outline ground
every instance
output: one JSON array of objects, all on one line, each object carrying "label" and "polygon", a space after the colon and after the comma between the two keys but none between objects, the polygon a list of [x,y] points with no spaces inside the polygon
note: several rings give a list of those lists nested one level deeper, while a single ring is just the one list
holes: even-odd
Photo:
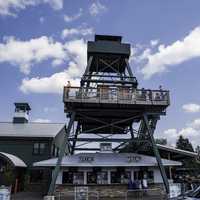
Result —
[{"label": "ground", "polygon": [[25,192],[22,192],[18,193],[16,195],[12,195],[11,198],[11,200],[43,200],[43,196],[39,193]]}]

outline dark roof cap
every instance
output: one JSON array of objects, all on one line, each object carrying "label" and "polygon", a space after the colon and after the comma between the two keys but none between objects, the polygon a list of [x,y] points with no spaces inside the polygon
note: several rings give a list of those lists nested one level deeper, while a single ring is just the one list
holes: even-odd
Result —
[{"label": "dark roof cap", "polygon": [[112,41],[121,43],[122,37],[123,36],[119,36],[107,35],[95,35],[95,41]]},{"label": "dark roof cap", "polygon": [[14,103],[15,107],[24,109],[25,107],[27,111],[30,111],[31,109],[28,103],[24,102],[16,102]]}]

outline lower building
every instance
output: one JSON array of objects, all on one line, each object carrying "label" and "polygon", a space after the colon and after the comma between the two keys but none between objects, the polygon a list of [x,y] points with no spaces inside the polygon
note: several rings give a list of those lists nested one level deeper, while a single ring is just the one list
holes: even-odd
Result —
[{"label": "lower building", "polygon": [[65,124],[61,123],[51,123],[29,122],[28,118],[29,116],[30,107],[28,103],[15,103],[15,110],[13,120],[10,122],[0,122],[0,185],[12,186],[12,191],[31,190],[35,191],[42,190],[42,192],[46,192],[50,181],[51,171],[38,168],[33,168],[33,163],[39,161],[52,158],[53,157],[58,156],[59,149],[56,145],[56,136],[66,131],[64,130]]},{"label": "lower building", "polygon": [[[110,197],[111,192],[113,196],[118,193],[124,194],[128,188],[132,188],[138,189],[142,187],[147,187],[152,188],[155,186],[161,186],[162,188],[163,183],[159,168],[155,157],[149,156],[133,153],[115,153],[111,152],[109,153],[100,152],[96,153],[81,153],[69,156],[63,158],[61,166],[61,170],[57,178],[56,185],[56,192],[70,192],[74,191],[74,188],[78,186],[87,186],[89,190],[94,191],[105,194],[106,191]],[[57,158],[54,158],[34,163],[35,167],[51,168],[56,166]],[[163,164],[165,167],[169,167],[181,166],[181,162],[174,161],[165,159],[162,159]]]}]

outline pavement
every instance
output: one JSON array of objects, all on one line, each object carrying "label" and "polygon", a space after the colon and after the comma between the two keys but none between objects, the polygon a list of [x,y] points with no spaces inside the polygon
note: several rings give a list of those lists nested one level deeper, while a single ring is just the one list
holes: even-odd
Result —
[{"label": "pavement", "polygon": [[43,200],[43,195],[39,193],[27,192],[20,192],[18,193],[14,195],[14,193],[11,197],[11,200]]}]

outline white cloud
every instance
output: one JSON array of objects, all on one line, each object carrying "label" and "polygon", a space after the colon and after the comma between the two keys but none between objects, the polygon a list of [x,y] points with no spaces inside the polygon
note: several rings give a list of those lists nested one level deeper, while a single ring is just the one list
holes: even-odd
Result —
[{"label": "white cloud", "polygon": [[39,4],[44,3],[49,4],[53,9],[58,10],[63,8],[63,0],[0,0],[0,15],[6,16],[8,15],[16,17],[17,15],[16,13],[21,10],[23,10],[27,8],[29,6],[35,6]]},{"label": "white cloud", "polygon": [[69,29],[67,28],[62,31],[61,36],[63,39],[67,37],[76,36],[85,36],[94,34],[94,32],[93,28],[83,28],[79,27],[81,28],[73,28]]},{"label": "white cloud", "polygon": [[200,105],[193,103],[188,103],[190,104],[186,104],[182,106],[183,110],[186,112],[191,113],[195,113],[200,112]]},{"label": "white cloud", "polygon": [[195,146],[199,145],[200,141],[200,118],[196,118],[198,119],[194,119],[191,123],[189,123],[183,128],[179,130],[175,129],[169,129],[165,131],[164,132],[164,137],[166,137],[168,141],[168,143],[174,146],[175,146],[177,140],[180,135],[184,136],[185,137],[189,138],[189,139],[192,143]]},{"label": "white cloud", "polygon": [[65,60],[60,59],[56,59],[52,61],[52,66],[58,66],[64,63],[62,62]]},{"label": "white cloud", "polygon": [[158,45],[159,41],[158,39],[154,39],[156,40],[151,40],[150,43],[151,46],[154,47]]},{"label": "white cloud", "polygon": [[30,39],[29,41],[25,41],[14,39],[16,38],[11,37],[4,39],[4,43],[0,43],[0,63],[7,62],[13,65],[18,66],[19,66],[21,71],[26,74],[30,73],[31,66],[35,63],[39,63],[45,60],[49,59],[58,60],[62,60],[67,59],[66,53],[63,47],[62,43],[56,42],[51,38],[45,37],[47,36],[43,36],[39,38]]},{"label": "white cloud", "polygon": [[188,124],[190,125],[187,125],[197,130],[200,130],[200,118],[196,118],[198,119],[192,120],[194,121]]},{"label": "white cloud", "polygon": [[106,6],[102,4],[98,1],[98,0],[94,2],[90,5],[89,10],[89,11],[92,16],[96,16],[106,11],[107,9],[107,7]]},{"label": "white cloud", "polygon": [[52,76],[46,77],[35,77],[30,79],[26,78],[22,80],[22,83],[20,87],[20,90],[25,93],[53,93],[57,94],[57,93],[61,94],[63,92],[63,88],[65,84],[66,85],[68,80],[70,81],[72,86],[78,86],[80,81],[80,79],[76,78],[77,79],[72,79],[68,74],[67,70],[65,71],[53,74]]},{"label": "white cloud", "polygon": [[30,79],[26,78],[22,80],[22,83],[20,87],[20,90],[25,93],[31,93],[29,92],[38,93],[62,93],[63,89],[63,86],[66,85],[67,81],[70,80],[72,86],[79,86],[80,79],[79,78],[80,76],[84,71],[86,65],[87,59],[87,46],[86,42],[82,39],[78,40],[75,40],[65,43],[64,47],[70,59],[68,64],[68,68],[64,71],[62,72],[56,73],[48,77],[35,77]]},{"label": "white cloud", "polygon": [[200,43],[200,27],[197,27],[191,31],[188,35],[181,40],[179,40],[167,46],[163,45],[159,45],[158,50],[156,53],[148,55],[147,58],[147,63],[141,70],[141,71],[145,78],[149,78],[154,75],[160,73],[162,73],[169,70],[169,67],[180,64],[185,61],[189,60],[193,58],[200,57],[200,47],[199,49]]},{"label": "white cloud", "polygon": [[64,15],[64,21],[68,23],[69,22],[70,22],[74,21],[78,19],[82,16],[82,12],[83,12],[82,8],[80,8],[78,13],[74,15],[70,16],[68,15]]},{"label": "white cloud", "polygon": [[50,123],[51,121],[52,120],[39,118],[34,120],[33,121],[33,122],[42,123]]},{"label": "white cloud", "polygon": [[54,10],[58,10],[62,9],[64,4],[64,0],[42,0],[45,2],[43,3],[48,3]]}]

